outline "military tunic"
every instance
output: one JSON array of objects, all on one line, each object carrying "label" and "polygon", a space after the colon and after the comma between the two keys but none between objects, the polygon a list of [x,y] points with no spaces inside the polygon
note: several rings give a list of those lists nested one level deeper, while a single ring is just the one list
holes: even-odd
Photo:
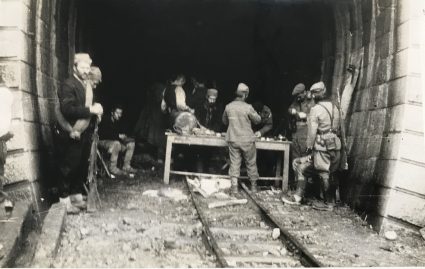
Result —
[{"label": "military tunic", "polygon": [[261,122],[261,118],[251,105],[238,98],[235,99],[235,100],[227,105],[224,111],[222,118],[223,123],[228,126],[226,136],[226,140],[229,145],[229,153],[230,161],[229,176],[234,178],[240,176],[240,169],[242,158],[244,159],[247,169],[248,176],[251,181],[255,181],[259,178],[256,160],[255,136],[251,126],[251,124],[258,124]]},{"label": "military tunic", "polygon": [[289,110],[295,109],[297,114],[292,116],[292,120],[290,126],[291,131],[292,133],[292,137],[291,156],[293,160],[297,158],[302,156],[302,154],[306,151],[307,129],[307,119],[301,119],[298,113],[302,112],[308,116],[310,112],[311,107],[314,105],[314,101],[311,99],[306,99],[300,103],[297,99],[289,106]]},{"label": "military tunic", "polygon": [[305,188],[305,178],[310,176],[319,175],[324,185],[324,189],[327,190],[329,186],[329,180],[330,174],[336,171],[339,166],[340,158],[341,142],[337,134],[340,118],[338,108],[329,101],[320,101],[313,107],[312,107],[307,121],[308,133],[307,132],[306,148],[313,148],[313,153],[312,158],[307,158],[303,157],[295,159],[293,163],[293,167],[296,173],[298,184],[298,195],[302,196]]}]

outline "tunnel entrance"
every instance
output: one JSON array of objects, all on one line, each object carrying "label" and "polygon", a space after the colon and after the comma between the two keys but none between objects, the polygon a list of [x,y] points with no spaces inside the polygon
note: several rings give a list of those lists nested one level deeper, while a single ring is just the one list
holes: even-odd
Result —
[{"label": "tunnel entrance", "polygon": [[76,51],[86,51],[90,53],[96,65],[100,66],[104,75],[104,80],[98,91],[99,98],[107,109],[114,102],[123,103],[127,112],[126,122],[130,125],[137,120],[138,112],[142,109],[147,90],[155,82],[164,82],[177,73],[204,78],[211,87],[215,86],[219,89],[221,102],[226,103],[232,99],[237,83],[243,81],[251,87],[251,102],[259,99],[270,107],[276,116],[283,116],[289,103],[293,86],[300,81],[308,85],[321,78],[323,24],[332,16],[322,16],[326,9],[323,4],[314,4],[301,1],[196,1],[192,0],[176,1],[142,1],[86,0],[77,2],[77,32]]}]

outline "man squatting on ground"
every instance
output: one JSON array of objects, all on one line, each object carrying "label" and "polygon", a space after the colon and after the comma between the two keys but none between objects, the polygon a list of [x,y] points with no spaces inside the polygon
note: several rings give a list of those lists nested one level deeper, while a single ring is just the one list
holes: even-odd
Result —
[{"label": "man squatting on ground", "polygon": [[339,166],[340,159],[341,141],[337,135],[339,127],[339,123],[340,119],[338,109],[331,101],[326,98],[326,88],[323,82],[319,82],[312,85],[310,91],[316,103],[311,109],[308,118],[308,134],[306,144],[307,148],[306,152],[307,156],[295,159],[293,164],[297,179],[297,189],[295,194],[288,198],[282,197],[283,202],[290,204],[299,204],[304,196],[306,184],[305,178],[317,175],[320,177],[325,203],[324,209],[332,209],[333,205],[333,198],[336,193],[332,193],[333,188],[330,187],[331,174],[337,170]]},{"label": "man squatting on ground", "polygon": [[230,162],[229,175],[231,179],[232,193],[238,193],[238,178],[240,175],[240,169],[242,158],[244,159],[247,169],[248,176],[251,183],[251,190],[256,192],[257,181],[259,177],[256,161],[256,151],[255,142],[256,138],[252,129],[251,124],[258,124],[261,122],[261,118],[251,105],[246,103],[245,101],[249,94],[249,87],[243,83],[240,83],[237,88],[235,100],[228,104],[225,108],[222,118],[223,123],[228,126],[226,136],[226,140],[228,143]]},{"label": "man squatting on ground", "polygon": [[[120,119],[121,119],[123,112],[123,108],[117,104],[115,107],[113,107],[110,115],[106,115],[102,121],[99,128],[99,146],[110,154],[110,173],[117,175],[123,175],[126,173],[135,173],[138,171],[131,167],[131,162],[133,155],[135,147],[135,140],[129,137],[124,133]],[[118,168],[118,158],[120,152],[124,152],[124,160],[122,170]]]},{"label": "man squatting on ground", "polygon": [[[80,129],[81,133],[79,139],[71,138],[71,132],[65,128],[58,129],[60,140],[61,154],[59,162],[59,167],[61,179],[61,203],[65,204],[68,213],[77,213],[82,209],[86,207],[82,194],[84,191],[84,185],[87,175],[91,138],[93,128],[87,124],[86,130]],[[89,80],[89,75],[91,71],[91,65],[92,61],[89,55],[84,53],[77,53],[74,58],[73,75],[66,80],[58,92],[60,113],[64,120],[74,127],[79,120],[85,120],[90,121],[93,115],[100,117],[103,113],[103,109],[101,105],[97,103],[93,103],[93,94],[91,82]],[[59,115],[58,121],[60,126],[62,127],[61,120]],[[82,125],[77,124],[77,127]]]},{"label": "man squatting on ground", "polygon": [[0,78],[0,202],[6,211],[7,212],[13,209],[13,204],[6,193],[3,190],[3,184],[5,180],[4,173],[4,168],[6,161],[7,153],[7,149],[6,142],[10,140],[14,136],[10,129],[11,125],[12,115],[12,110],[13,96],[9,89],[5,83],[4,74],[2,74]]}]

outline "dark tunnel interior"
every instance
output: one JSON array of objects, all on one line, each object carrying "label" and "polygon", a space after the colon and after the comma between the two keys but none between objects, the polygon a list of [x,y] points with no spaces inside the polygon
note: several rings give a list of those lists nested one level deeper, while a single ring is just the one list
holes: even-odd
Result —
[{"label": "dark tunnel interior", "polygon": [[271,108],[276,120],[283,117],[287,107],[291,101],[291,93],[295,83],[302,82],[308,87],[321,77],[323,13],[317,11],[324,7],[310,2],[299,1],[221,0],[178,0],[79,0],[77,7],[77,31],[76,52],[82,51],[89,52],[95,64],[99,66],[103,73],[103,81],[96,93],[106,110],[116,102],[122,103],[126,111],[124,117],[129,127],[135,122],[146,101],[146,94],[154,82],[165,82],[175,74],[182,73],[188,77],[193,76],[204,79],[210,87],[215,86],[220,92],[219,100],[224,104],[230,101],[239,82],[245,82],[251,89],[249,101],[260,100]]}]

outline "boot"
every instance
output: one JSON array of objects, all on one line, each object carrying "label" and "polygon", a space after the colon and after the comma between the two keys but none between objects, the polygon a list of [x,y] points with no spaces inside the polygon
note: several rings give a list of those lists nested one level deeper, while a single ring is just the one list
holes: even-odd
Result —
[{"label": "boot", "polygon": [[256,191],[257,193],[257,181],[255,180],[253,181],[251,181],[251,190],[250,188],[251,192],[255,193]]},{"label": "boot", "polygon": [[237,194],[238,192],[238,179],[234,177],[232,177],[231,180],[231,191],[233,194]]},{"label": "boot", "polygon": [[69,195],[68,197],[59,199],[61,204],[66,207],[66,213],[69,214],[76,214],[80,213],[80,209],[72,205],[70,200]]},{"label": "boot", "polygon": [[75,195],[70,195],[69,197],[72,205],[80,209],[80,210],[84,210],[87,209],[87,204],[84,200],[82,194],[73,194]]},{"label": "boot", "polygon": [[133,174],[137,173],[137,170],[129,165],[128,166],[124,166],[122,170],[123,170],[123,172],[127,173],[131,173]]},{"label": "boot", "polygon": [[125,175],[124,171],[123,171],[117,167],[116,166],[112,166],[111,164],[109,171],[110,169],[110,173],[114,175],[119,176]]}]

